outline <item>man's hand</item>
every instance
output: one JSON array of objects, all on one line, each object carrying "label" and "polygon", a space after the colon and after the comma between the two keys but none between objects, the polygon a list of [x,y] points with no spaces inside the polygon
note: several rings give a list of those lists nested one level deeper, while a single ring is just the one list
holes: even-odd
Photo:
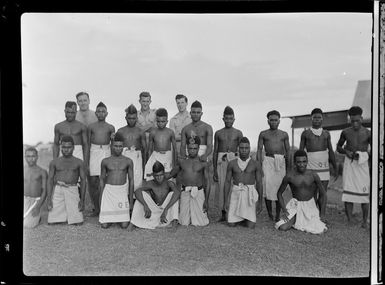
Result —
[{"label": "man's hand", "polygon": [[35,206],[31,212],[32,216],[35,217],[40,213],[40,208]]},{"label": "man's hand", "polygon": [[167,216],[167,211],[165,208],[164,210],[160,217],[160,222],[163,223],[167,223],[166,214]]},{"label": "man's hand", "polygon": [[47,205],[48,211],[51,211],[53,207],[52,198],[48,198],[47,201]]},{"label": "man's hand", "polygon": [[214,182],[218,182],[218,172],[216,168],[214,171],[213,178]]},{"label": "man's hand", "polygon": [[84,203],[81,199],[78,204],[78,208],[81,213],[84,209]]},{"label": "man's hand", "polygon": [[259,200],[256,204],[256,215],[260,214],[262,210],[262,200]]},{"label": "man's hand", "polygon": [[345,153],[348,158],[353,159],[353,157],[354,153],[351,151],[345,149]]},{"label": "man's hand", "polygon": [[144,209],[145,213],[144,217],[148,219],[149,218],[151,217],[151,213],[152,213],[148,206],[145,206]]}]

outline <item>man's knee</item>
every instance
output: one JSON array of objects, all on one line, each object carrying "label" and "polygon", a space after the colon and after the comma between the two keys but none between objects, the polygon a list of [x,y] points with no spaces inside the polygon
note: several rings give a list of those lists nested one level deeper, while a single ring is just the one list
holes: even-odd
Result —
[{"label": "man's knee", "polygon": [[286,224],[281,225],[278,229],[282,231],[287,231],[292,227],[290,223],[284,223]]},{"label": "man's knee", "polygon": [[129,222],[122,222],[121,224],[120,222],[120,226],[122,229],[126,229],[129,225]]}]

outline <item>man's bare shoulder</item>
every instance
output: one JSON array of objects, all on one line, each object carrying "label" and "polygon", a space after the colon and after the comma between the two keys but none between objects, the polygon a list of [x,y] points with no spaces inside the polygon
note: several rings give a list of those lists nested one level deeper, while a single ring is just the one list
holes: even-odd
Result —
[{"label": "man's bare shoulder", "polygon": [[83,123],[77,120],[74,120],[73,123],[74,125],[84,130],[88,129],[87,128],[87,126]]},{"label": "man's bare shoulder", "polygon": [[264,129],[266,130],[262,130],[260,133],[260,136],[263,137],[264,137],[269,134],[270,134],[270,129]]},{"label": "man's bare shoulder", "polygon": [[201,122],[203,123],[202,126],[207,129],[212,129],[212,126],[209,124],[203,121]]},{"label": "man's bare shoulder", "polygon": [[280,129],[278,129],[279,134],[284,137],[288,137],[288,133],[287,132]]},{"label": "man's bare shoulder", "polygon": [[47,171],[41,167],[37,165],[36,165],[39,171],[42,176],[47,176]]},{"label": "man's bare shoulder", "polygon": [[67,124],[68,126],[68,122],[65,120],[60,122],[56,124],[55,125],[55,129],[60,129],[66,126]]}]

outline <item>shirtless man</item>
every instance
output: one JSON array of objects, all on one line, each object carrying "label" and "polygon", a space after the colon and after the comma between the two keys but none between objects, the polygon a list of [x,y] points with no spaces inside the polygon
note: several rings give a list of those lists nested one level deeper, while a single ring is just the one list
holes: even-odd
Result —
[{"label": "shirtless man", "polygon": [[28,228],[32,228],[36,227],[39,223],[41,218],[40,215],[40,211],[41,207],[45,200],[46,196],[47,175],[47,171],[43,169],[37,165],[38,153],[36,149],[32,147],[25,149],[25,159],[28,165],[24,167],[24,227]]},{"label": "shirtless man", "polygon": [[173,117],[170,119],[169,128],[173,130],[175,134],[176,145],[176,149],[178,153],[179,154],[181,142],[181,134],[183,127],[184,127],[192,122],[190,114],[187,110],[186,108],[188,103],[188,100],[186,96],[182,94],[177,94],[179,95],[176,95],[175,99],[177,106],[179,112]]},{"label": "shirtless man", "polygon": [[[74,146],[74,141],[73,137],[64,134],[61,138],[61,148],[62,156],[52,160],[49,166],[49,171],[47,191],[48,222],[50,224],[67,222],[70,224],[79,225],[83,223],[83,216],[82,212],[84,209],[85,189],[86,179],[85,167],[83,161],[73,156]],[[77,184],[80,177],[80,194]]]},{"label": "shirtless man", "polygon": [[75,119],[77,111],[77,106],[75,102],[71,101],[67,101],[65,105],[65,114],[66,120],[63,121],[55,125],[54,130],[53,159],[58,158],[60,149],[60,143],[63,136],[68,135],[72,136],[74,143],[73,156],[74,156],[84,161],[87,170],[89,161],[88,154],[88,146],[87,127],[83,124]]},{"label": "shirtless man", "polygon": [[172,168],[175,164],[176,156],[176,151],[175,136],[174,132],[170,129],[166,127],[168,120],[168,115],[167,110],[163,108],[159,108],[156,112],[156,117],[157,127],[151,129],[149,137],[148,158],[149,156],[145,169],[145,177],[144,177],[147,181],[153,179],[152,172],[152,167],[156,161],[161,162],[165,168],[166,173],[170,172]]},{"label": "shirtless man", "polygon": [[[324,222],[326,203],[326,192],[317,173],[307,169],[307,156],[306,152],[302,150],[297,150],[294,155],[294,162],[296,167],[288,173],[283,179],[277,194],[282,210],[282,218],[275,225],[276,228],[280,230],[286,231],[293,227],[298,230],[316,234],[321,234],[327,230],[326,224]],[[289,184],[293,198],[285,205],[282,194],[286,189]],[[318,209],[314,199],[317,188],[318,188],[319,196],[320,212]]]},{"label": "shirtless man", "polygon": [[224,186],[226,177],[227,167],[228,163],[232,160],[238,157],[238,147],[240,140],[243,136],[242,132],[232,126],[235,120],[234,116],[234,112],[232,108],[228,106],[224,109],[223,117],[223,121],[226,126],[220,130],[216,131],[214,137],[214,142],[213,165],[214,171],[213,178],[214,182],[218,182],[215,198],[218,207],[222,212],[222,218],[218,221],[226,221],[225,201],[224,196]]},{"label": "shirtless man", "polygon": [[124,139],[120,134],[115,134],[112,144],[112,155],[109,157],[102,160],[101,167],[100,183],[101,195],[101,202],[99,220],[101,227],[105,229],[111,226],[111,223],[119,223],[121,228],[127,228],[130,220],[130,212],[133,208],[133,193],[134,189],[133,176],[133,164],[132,160],[122,155]]},{"label": "shirtless man", "polygon": [[128,125],[118,129],[117,134],[119,133],[124,139],[124,144],[123,155],[129,158],[133,161],[134,181],[134,188],[135,190],[141,186],[143,179],[144,167],[146,159],[146,141],[144,132],[137,126],[137,110],[135,106],[131,104],[128,108],[125,109],[126,114],[125,118]]},{"label": "shirtless man", "polygon": [[343,174],[343,192],[342,199],[345,203],[345,210],[348,221],[348,224],[353,225],[352,217],[353,203],[360,203],[362,208],[363,217],[362,224],[362,228],[368,228],[368,217],[370,197],[370,181],[369,164],[368,162],[370,158],[369,149],[369,144],[371,147],[371,134],[369,130],[362,126],[362,110],[359,106],[354,106],[349,109],[348,113],[350,118],[351,127],[344,129],[337,144],[337,151],[345,155]]},{"label": "shirtless man", "polygon": [[262,181],[261,168],[259,163],[251,159],[250,154],[250,143],[247,137],[242,137],[239,142],[239,157],[230,161],[228,164],[225,183],[225,207],[227,214],[228,226],[235,226],[246,220],[245,226],[249,228],[255,228],[256,222],[256,216],[262,211]]},{"label": "shirtless man", "polygon": [[169,176],[166,175],[166,180],[170,177],[175,177],[180,172],[181,190],[180,202],[179,223],[182,225],[189,225],[190,223],[195,226],[205,226],[209,224],[209,220],[207,215],[208,209],[208,201],[210,192],[210,188],[207,187],[207,179],[208,163],[199,159],[197,155],[199,150],[200,140],[199,136],[197,136],[188,138],[188,159],[179,159],[177,165],[172,170]]},{"label": "shirtless man", "polygon": [[76,96],[78,107],[79,105],[79,110],[76,114],[76,120],[82,123],[88,127],[91,124],[98,121],[97,117],[94,111],[90,110],[89,107],[90,102],[89,95],[88,93],[84,92],[79,92]]},{"label": "shirtless man", "polygon": [[181,139],[180,156],[185,159],[186,155],[186,146],[187,138],[192,137],[198,136],[200,139],[200,143],[198,155],[201,161],[207,161],[207,157],[211,154],[213,146],[213,131],[212,127],[208,124],[200,120],[203,114],[201,102],[197,101],[192,103],[190,113],[192,121],[191,123],[185,126],[182,130],[181,135]]},{"label": "shirtless man", "polygon": [[[272,201],[276,201],[275,204],[276,214],[275,221],[278,221],[280,213],[280,206],[277,197],[277,192],[282,180],[286,173],[288,165],[288,158],[290,146],[289,144],[288,133],[278,129],[280,121],[280,112],[274,110],[267,113],[268,123],[270,128],[261,132],[258,139],[257,160],[262,164],[263,176],[263,187],[266,206],[270,220],[274,220],[272,213]],[[265,155],[262,161],[262,150],[264,146],[265,151]]]},{"label": "shirtless man", "polygon": [[[299,149],[303,150],[306,148],[307,153],[308,157],[308,163],[307,168],[316,171],[322,182],[325,191],[327,191],[330,175],[329,171],[334,170],[333,173],[337,171],[337,167],[334,152],[332,147],[330,134],[327,130],[323,130],[322,126],[323,114],[321,109],[316,108],[311,111],[312,124],[312,128],[302,131],[300,145]],[[329,161],[333,167],[329,170]],[[317,192],[315,192],[315,199],[317,202]]]},{"label": "shirtless man", "polygon": [[89,167],[90,171],[89,172],[90,175],[88,179],[89,183],[89,188],[88,188],[91,199],[94,206],[95,210],[92,216],[98,216],[100,211],[99,204],[100,199],[99,182],[99,178],[101,171],[101,161],[105,158],[111,156],[110,143],[111,138],[115,132],[114,126],[110,124],[105,121],[106,116],[108,115],[107,108],[104,103],[100,102],[97,106],[95,113],[98,121],[89,125],[88,128],[89,148],[90,152],[89,157],[90,158]]},{"label": "shirtless man", "polygon": [[128,229],[132,230],[134,226],[141,228],[154,229],[157,227],[162,227],[170,225],[175,231],[178,223],[179,202],[180,192],[173,182],[165,180],[165,170],[163,164],[158,161],[156,161],[153,166],[152,171],[154,179],[146,182],[144,186],[137,189],[135,192],[136,199],[133,210],[130,224]]},{"label": "shirtless man", "polygon": [[151,100],[151,96],[149,92],[144,91],[139,94],[139,102],[141,106],[141,108],[138,113],[137,126],[145,133],[146,145],[147,147],[149,143],[149,133],[151,129],[151,128],[156,127],[156,109],[150,109]]}]

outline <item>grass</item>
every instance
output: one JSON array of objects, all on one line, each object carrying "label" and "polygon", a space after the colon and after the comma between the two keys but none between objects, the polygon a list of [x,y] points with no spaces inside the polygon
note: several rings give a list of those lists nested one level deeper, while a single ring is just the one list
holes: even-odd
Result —
[{"label": "grass", "polygon": [[[326,216],[330,223],[329,231],[322,235],[314,235],[294,230],[283,232],[277,231],[267,215],[265,208],[257,218],[257,225],[254,230],[241,227],[231,228],[223,224],[213,222],[219,218],[219,210],[213,206],[214,192],[211,192],[209,213],[210,223],[207,227],[180,226],[176,232],[172,232],[168,229],[144,230],[140,229],[130,232],[114,226],[106,230],[101,229],[97,218],[87,217],[83,226],[57,225],[47,226],[47,211],[45,206],[42,207],[42,223],[34,229],[24,229],[23,266],[24,273],[29,276],[83,276],[190,275],[236,275],[281,276],[336,277],[368,277],[370,267],[370,232],[358,226],[348,226],[342,209],[341,194],[338,190],[328,189],[328,206]],[[43,168],[48,168],[49,158],[40,156],[39,163]],[[91,206],[88,195],[86,198],[86,210],[90,210]],[[284,193],[285,200],[290,199],[290,191]]]},{"label": "grass", "polygon": [[328,232],[322,235],[314,235],[294,230],[283,232],[277,231],[269,220],[265,208],[257,219],[257,226],[254,230],[241,227],[231,228],[224,224],[212,222],[219,217],[219,211],[212,207],[209,211],[210,224],[206,227],[180,226],[175,233],[167,229],[146,230],[140,229],[129,232],[114,225],[107,230],[101,229],[97,219],[88,217],[82,226],[59,225],[47,226],[47,213],[43,212],[43,222],[36,229],[24,229],[23,267],[25,275],[50,276],[85,276],[180,275],[238,275],[283,276],[335,277],[366,277],[369,273],[369,231],[356,226],[347,226],[344,213],[336,208],[327,208],[327,218],[331,224]]}]

